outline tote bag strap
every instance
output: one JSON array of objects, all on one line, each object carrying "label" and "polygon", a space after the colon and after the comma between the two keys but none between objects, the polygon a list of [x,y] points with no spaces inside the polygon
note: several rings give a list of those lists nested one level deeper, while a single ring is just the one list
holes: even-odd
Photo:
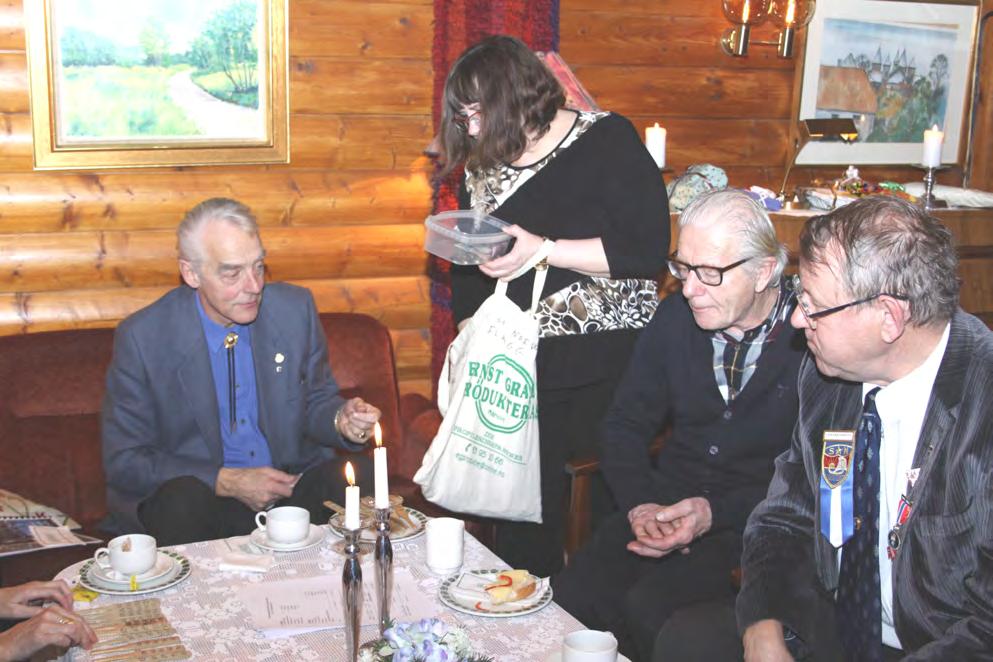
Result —
[{"label": "tote bag strap", "polygon": [[533,315],[537,307],[547,274],[547,264],[538,265],[547,258],[553,250],[555,242],[549,239],[545,239],[539,248],[517,271],[503,279],[498,280],[494,292],[505,296],[508,282],[517,278],[526,273],[532,268],[536,269],[534,281],[530,311]]}]

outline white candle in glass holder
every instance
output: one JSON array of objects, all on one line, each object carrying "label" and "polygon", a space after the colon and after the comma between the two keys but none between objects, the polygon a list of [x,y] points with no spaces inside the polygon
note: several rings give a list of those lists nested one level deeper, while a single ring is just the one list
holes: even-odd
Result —
[{"label": "white candle in glass holder", "polygon": [[345,469],[346,478],[349,485],[345,491],[345,515],[344,528],[351,530],[355,530],[360,528],[360,516],[359,512],[360,496],[360,490],[359,486],[355,485],[355,474],[351,462],[346,462]]},{"label": "white candle in glass holder", "polygon": [[380,424],[377,422],[374,427],[374,437],[376,446],[373,452],[374,466],[374,505],[376,509],[390,508],[386,449],[382,444],[382,430]]},{"label": "white candle in glass holder", "polygon": [[941,153],[944,133],[935,124],[932,128],[924,131],[922,161],[922,165],[926,167],[939,167],[941,163]]},{"label": "white candle in glass holder", "polygon": [[667,131],[656,122],[653,126],[645,128],[645,143],[646,147],[660,169],[665,167],[666,137]]}]

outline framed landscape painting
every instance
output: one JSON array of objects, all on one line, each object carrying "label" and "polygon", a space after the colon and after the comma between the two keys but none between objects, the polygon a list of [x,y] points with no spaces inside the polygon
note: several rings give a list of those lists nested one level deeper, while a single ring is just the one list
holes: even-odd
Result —
[{"label": "framed landscape painting", "polygon": [[28,45],[30,92],[36,169],[60,169],[288,162],[286,0],[39,0],[24,3]]},{"label": "framed landscape painting", "polygon": [[820,3],[808,31],[800,105],[799,119],[851,117],[860,131],[858,141],[850,145],[837,142],[809,142],[798,155],[797,164],[911,164],[921,162],[923,131],[935,125],[944,132],[942,163],[957,163],[963,134],[969,130],[969,103],[974,63],[978,8],[973,3],[897,2],[886,0],[834,0]]}]

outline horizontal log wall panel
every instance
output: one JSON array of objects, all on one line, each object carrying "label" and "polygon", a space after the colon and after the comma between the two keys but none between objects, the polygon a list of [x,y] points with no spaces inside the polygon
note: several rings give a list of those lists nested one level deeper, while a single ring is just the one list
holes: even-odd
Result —
[{"label": "horizontal log wall panel", "polygon": [[30,115],[26,113],[0,113],[0,163],[6,172],[17,171],[26,172],[32,170],[33,162],[32,132]]},{"label": "horizontal log wall panel", "polygon": [[290,112],[307,113],[402,114],[423,115],[431,113],[432,71],[430,61],[412,60],[375,60],[310,57],[304,58],[290,57]]},{"label": "horizontal log wall panel", "polygon": [[27,60],[24,52],[10,51],[8,52],[0,52],[0,112],[25,113],[29,111],[28,79],[27,74]]},{"label": "horizontal log wall panel", "polygon": [[55,232],[74,230],[174,228],[187,210],[207,197],[221,196],[237,198],[252,207],[262,225],[392,224],[401,222],[420,223],[430,211],[430,187],[425,172],[361,171],[268,171],[254,168],[231,171],[190,170],[181,172],[57,174],[53,173],[9,174],[0,178],[0,233]]},{"label": "horizontal log wall panel", "polygon": [[790,116],[793,72],[789,70],[751,69],[740,71],[732,69],[682,67],[577,65],[573,67],[576,74],[602,107],[621,112],[626,115],[634,113],[645,114],[649,109],[658,108],[660,117],[724,118],[729,119],[784,119]]},{"label": "horizontal log wall panel", "polygon": [[424,116],[376,115],[319,115],[297,114],[291,117],[291,167],[341,170],[356,169],[408,169],[422,162],[423,152],[434,136],[430,117]]},{"label": "horizontal log wall panel", "polygon": [[372,58],[406,58],[423,59],[424,54],[430,51],[432,38],[433,5],[427,3],[409,4],[370,2],[356,2],[352,0],[294,0],[291,9],[293,19],[290,26],[290,53],[295,56],[356,56]]},{"label": "horizontal log wall panel", "polygon": [[[128,315],[152,303],[171,288],[164,286],[30,293],[0,293],[0,336],[69,328],[111,327]],[[429,318],[427,277],[422,276],[390,278],[315,280],[293,280],[289,282],[311,289],[320,312],[357,312],[369,314],[393,329],[422,329],[427,327]]]},{"label": "horizontal log wall panel", "polygon": [[[778,58],[775,48],[752,48],[747,58],[730,58],[715,46],[715,37],[729,26],[722,16],[694,16],[660,15],[648,17],[620,12],[574,12],[563,13],[561,24],[562,56],[572,66],[591,64],[602,65],[618,64],[626,66],[631,65],[714,67],[734,69],[767,68],[793,71],[794,63],[791,59]],[[752,39],[773,39],[776,34],[769,29],[757,28],[752,30]]]},{"label": "horizontal log wall panel", "polygon": [[[667,142],[666,161],[673,163],[720,163],[722,167],[734,165],[749,166],[756,163],[782,163],[786,156],[786,139],[789,128],[789,120],[713,119],[703,119],[679,117],[664,121],[667,130],[680,139]],[[633,115],[628,117],[638,130],[640,135],[644,135],[644,129],[659,120],[658,116]]]},{"label": "horizontal log wall panel", "polygon": [[712,1],[687,2],[686,0],[560,0],[561,25],[566,25],[570,14],[582,12],[604,12],[615,13],[622,16],[634,15],[646,21],[653,21],[650,17],[681,16],[718,18],[723,16],[720,2]]},{"label": "horizontal log wall panel", "polygon": [[959,271],[962,282],[960,294],[960,304],[966,310],[978,315],[988,315],[993,314],[993,255],[983,258],[967,259],[961,260]]},{"label": "horizontal log wall panel", "polygon": [[[433,137],[431,122],[428,116],[392,115],[325,115],[295,114],[290,117],[291,167],[343,170],[379,170],[408,169],[422,163],[424,150]],[[0,113],[0,161],[5,172],[31,172],[33,165],[31,120],[29,113]]]},{"label": "horizontal log wall panel", "polygon": [[[425,329],[402,329],[390,331],[396,359],[397,372],[404,372],[409,375],[415,375],[424,368],[430,365],[430,356],[431,350],[430,335]],[[425,373],[420,376],[430,376]]]},{"label": "horizontal log wall panel", "polygon": [[[23,293],[67,289],[90,289],[174,284],[178,282],[176,239],[173,230],[131,232],[119,231],[21,235],[0,235],[0,289]],[[423,251],[424,227],[419,225],[398,225],[297,228],[265,228],[261,236],[267,252],[266,261],[270,280],[286,280],[304,278],[346,278],[402,276],[422,272],[427,257]]]},{"label": "horizontal log wall panel", "polygon": [[11,50],[23,51],[25,47],[23,24],[23,16],[21,0],[0,0],[0,51]]}]

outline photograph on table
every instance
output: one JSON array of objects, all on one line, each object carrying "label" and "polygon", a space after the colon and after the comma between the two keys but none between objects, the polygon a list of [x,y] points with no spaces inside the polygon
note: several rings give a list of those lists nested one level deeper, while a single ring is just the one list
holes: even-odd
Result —
[{"label": "photograph on table", "polygon": [[281,162],[288,161],[286,17],[285,0],[150,0],[143,2],[84,0],[70,2],[44,1],[24,3],[36,169],[154,166]]},{"label": "photograph on table", "polygon": [[944,133],[941,163],[959,163],[964,152],[964,136],[968,135],[978,7],[974,4],[872,0],[839,0],[820,4],[808,30],[799,113],[799,119],[853,118],[860,136],[854,144],[811,141],[798,155],[797,164],[920,164],[925,130],[935,127]]}]

